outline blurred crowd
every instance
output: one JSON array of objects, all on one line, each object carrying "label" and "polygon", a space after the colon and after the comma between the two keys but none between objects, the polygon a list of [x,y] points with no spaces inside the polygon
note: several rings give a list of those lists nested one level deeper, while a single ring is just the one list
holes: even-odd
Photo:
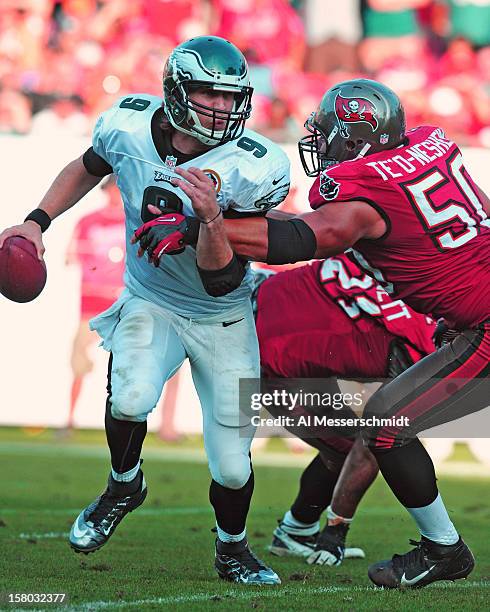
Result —
[{"label": "blurred crowd", "polygon": [[74,135],[89,135],[95,117],[118,97],[128,92],[161,95],[161,76],[164,60],[175,45],[193,36],[212,33],[229,39],[244,51],[251,68],[252,83],[255,88],[254,109],[249,126],[278,141],[293,141],[302,135],[304,120],[317,104],[323,92],[336,81],[362,76],[379,79],[397,91],[405,104],[409,126],[425,123],[442,125],[461,145],[490,146],[490,0],[19,0],[2,0],[0,8],[0,133],[45,133],[59,129]]}]

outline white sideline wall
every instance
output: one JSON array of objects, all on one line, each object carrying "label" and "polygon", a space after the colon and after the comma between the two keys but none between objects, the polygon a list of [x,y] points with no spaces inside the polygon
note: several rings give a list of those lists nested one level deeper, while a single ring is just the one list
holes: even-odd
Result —
[{"label": "white sideline wall", "polygon": [[[68,415],[71,374],[69,362],[72,340],[78,325],[79,303],[79,272],[76,266],[65,266],[66,250],[75,225],[80,218],[101,205],[102,196],[97,188],[70,211],[55,221],[44,237],[46,248],[45,258],[48,270],[48,282],[41,296],[29,304],[16,304],[0,296],[1,388],[0,425],[44,426],[63,427]],[[1,182],[0,229],[21,222],[27,213],[35,207],[52,180],[64,164],[80,155],[90,144],[89,140],[53,134],[48,137],[0,135],[3,169]],[[92,352],[95,364],[94,370],[86,376],[75,414],[75,425],[86,428],[103,428],[106,375],[108,353],[94,345]],[[184,366],[180,380],[175,427],[180,431],[189,433],[201,431],[200,410],[190,377],[188,367]],[[467,168],[484,190],[490,192],[490,149],[465,149],[464,155]],[[307,209],[307,196],[311,180],[304,175],[297,153],[295,145],[284,145],[292,163],[292,185],[298,189],[296,201]],[[159,408],[149,418],[149,430],[157,430],[160,422]]]}]

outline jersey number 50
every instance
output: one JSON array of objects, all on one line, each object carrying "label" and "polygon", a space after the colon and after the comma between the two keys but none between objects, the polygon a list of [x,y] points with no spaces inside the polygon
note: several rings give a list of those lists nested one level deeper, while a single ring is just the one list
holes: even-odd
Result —
[{"label": "jersey number 50", "polygon": [[[439,251],[457,248],[473,239],[479,232],[479,226],[483,225],[489,227],[490,222],[475,191],[465,176],[465,170],[460,152],[447,160],[447,175],[440,170],[436,168],[419,177],[415,181],[402,184],[408,198],[412,204],[417,215]],[[460,193],[458,200],[451,199],[438,203],[437,192],[450,183],[454,184],[458,189]]]}]

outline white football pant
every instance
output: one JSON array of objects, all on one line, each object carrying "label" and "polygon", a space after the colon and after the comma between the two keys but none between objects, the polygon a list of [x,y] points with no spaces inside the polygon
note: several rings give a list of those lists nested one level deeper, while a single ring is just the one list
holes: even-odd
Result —
[{"label": "white football pant", "polygon": [[[187,357],[190,361],[192,376],[202,406],[204,443],[212,478],[225,487],[237,489],[245,485],[251,473],[249,452],[255,429],[245,415],[239,413],[239,378],[259,378],[259,349],[250,302],[244,303],[243,312],[237,315],[235,309],[232,318],[218,322],[193,321],[133,295],[124,301],[120,310],[108,309],[119,318],[109,343],[105,337],[104,347],[112,349],[111,394],[112,414],[118,420],[144,421],[157,404],[165,382],[177,371]],[[97,317],[91,325],[104,337],[104,326],[99,324]],[[107,319],[108,310],[100,316]]]}]

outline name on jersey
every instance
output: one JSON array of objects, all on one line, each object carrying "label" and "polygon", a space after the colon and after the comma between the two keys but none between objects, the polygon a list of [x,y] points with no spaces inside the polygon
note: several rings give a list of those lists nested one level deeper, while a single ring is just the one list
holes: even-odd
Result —
[{"label": "name on jersey", "polygon": [[154,182],[160,182],[162,181],[170,183],[174,175],[168,175],[159,170],[154,170]]},{"label": "name on jersey", "polygon": [[406,175],[415,172],[438,158],[443,156],[455,144],[446,138],[442,129],[438,128],[432,132],[428,138],[421,142],[403,149],[403,153],[401,153],[382,161],[367,162],[366,165],[371,167],[386,181]]}]

